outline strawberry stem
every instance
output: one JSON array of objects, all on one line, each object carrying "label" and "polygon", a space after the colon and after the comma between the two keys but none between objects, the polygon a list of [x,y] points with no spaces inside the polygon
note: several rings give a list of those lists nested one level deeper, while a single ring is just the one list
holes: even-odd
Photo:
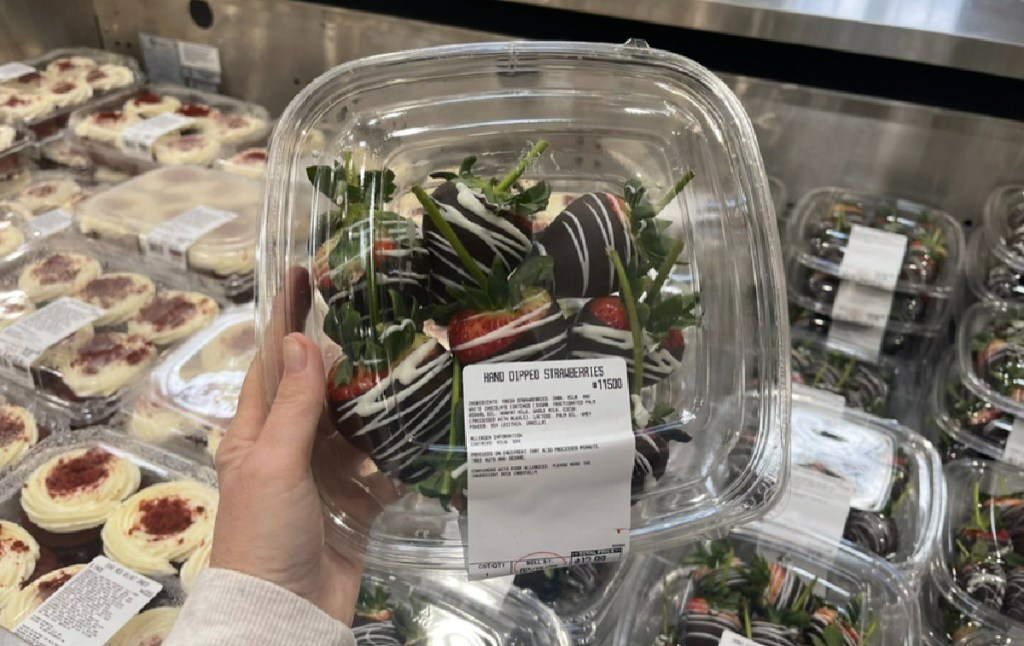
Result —
[{"label": "strawberry stem", "polygon": [[495,190],[500,193],[508,190],[519,178],[523,174],[530,163],[544,152],[549,146],[549,142],[545,140],[539,140],[531,149],[519,162],[513,171],[506,176],[497,186]]},{"label": "strawberry stem", "polygon": [[419,185],[413,187],[412,191],[434,224],[452,247],[463,264],[472,275],[481,289],[486,289],[487,283],[487,277],[470,255],[449,224],[441,214],[433,200]]},{"label": "strawberry stem", "polygon": [[617,252],[614,248],[609,248],[607,252],[613,264],[618,278],[621,297],[627,312],[632,335],[634,368],[630,394],[639,396],[643,381],[643,358],[642,333],[636,308],[636,303],[626,271]]},{"label": "strawberry stem", "polygon": [[444,470],[441,490],[447,494],[450,492],[452,471],[450,467],[450,462],[452,454],[457,445],[456,430],[456,423],[459,406],[461,405],[461,367],[458,359],[452,354],[453,367],[452,388],[450,421],[448,443],[449,451]]},{"label": "strawberry stem", "polygon": [[673,240],[665,258],[656,275],[655,279],[647,289],[645,294],[655,294],[659,292],[676,262],[683,249],[683,243],[678,240]]},{"label": "strawberry stem", "polygon": [[654,208],[655,214],[660,213],[671,201],[675,199],[678,195],[694,177],[695,175],[692,169],[686,172],[675,184],[671,190],[664,196],[659,201]]},{"label": "strawberry stem", "polygon": [[980,482],[975,482],[973,488],[974,515],[976,527],[980,529],[985,529],[981,515],[980,488]]}]

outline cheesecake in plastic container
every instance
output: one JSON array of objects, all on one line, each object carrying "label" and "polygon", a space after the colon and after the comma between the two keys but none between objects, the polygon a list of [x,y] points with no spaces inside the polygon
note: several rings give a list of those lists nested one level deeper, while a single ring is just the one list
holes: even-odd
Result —
[{"label": "cheesecake in plastic container", "polygon": [[67,124],[71,113],[76,109],[95,105],[110,96],[118,96],[139,86],[144,78],[134,58],[99,49],[84,48],[55,49],[39,57],[23,61],[25,73],[0,84],[0,122],[23,125],[33,131],[39,139],[45,139],[57,133]]},{"label": "cheesecake in plastic container", "polygon": [[835,552],[831,546],[815,546],[812,541],[795,548],[791,541],[743,527],[725,537],[640,556],[623,588],[622,601],[618,609],[621,619],[611,643],[617,646],[652,646],[726,643],[722,636],[731,633],[763,645],[834,644],[892,646],[917,646],[922,635],[917,604],[900,572],[888,563],[842,545]]},{"label": "cheesecake in plastic container", "polygon": [[218,502],[214,471],[175,455],[131,439],[107,427],[96,427],[69,433],[56,433],[41,441],[13,470],[5,471],[0,481],[0,542],[19,539],[27,549],[5,549],[0,557],[19,574],[16,586],[5,587],[0,600],[0,625],[12,630],[51,593],[98,555],[104,555],[121,565],[160,582],[165,588],[152,605],[182,602],[179,569],[212,533]]},{"label": "cheesecake in plastic container", "polygon": [[[135,175],[158,166],[189,164],[210,166],[220,158],[266,142],[272,126],[269,113],[261,106],[221,95],[170,85],[149,85],[130,94],[110,98],[75,112],[71,117],[68,127],[73,142],[87,152],[95,163]],[[160,133],[154,130],[141,148],[132,144],[133,133],[169,121]]]},{"label": "cheesecake in plastic container", "polygon": [[956,350],[958,366],[964,383],[973,393],[1001,410],[1016,416],[1024,415],[1024,307],[1010,304],[994,303],[977,303],[966,310],[962,318],[958,332]]},{"label": "cheesecake in plastic container", "polygon": [[135,392],[122,400],[128,433],[135,438],[179,452],[205,463],[211,462],[222,438],[234,416],[243,380],[257,349],[253,308],[249,305],[227,309],[209,326],[163,358],[153,369]]},{"label": "cheesecake in plastic container", "polygon": [[[269,399],[283,374],[278,341],[291,332],[307,333],[322,348],[328,385],[325,399],[330,427],[315,447],[314,469],[330,521],[329,541],[343,549],[366,546],[371,564],[463,569],[467,543],[459,527],[473,514],[464,436],[463,368],[472,364],[622,358],[627,368],[619,393],[631,410],[633,469],[620,491],[631,504],[630,549],[641,551],[761,517],[786,481],[788,412],[787,329],[778,236],[767,182],[749,120],[733,94],[714,75],[687,59],[632,41],[624,45],[554,42],[477,44],[412,51],[354,61],[324,74],[293,101],[274,130],[262,234],[257,318]],[[372,514],[351,515],[353,496]],[[553,198],[564,206],[548,214]]]},{"label": "cheesecake in plastic container", "polygon": [[[100,242],[110,253],[131,254],[147,265],[159,267],[163,271],[181,272],[186,269],[197,278],[203,287],[219,297],[236,302],[252,300],[258,223],[262,192],[261,183],[196,165],[158,168],[94,195],[76,208],[78,228],[83,234]],[[154,230],[163,233],[161,240],[173,239],[184,230],[180,218],[191,217],[201,226],[183,249],[162,243],[156,247],[146,241],[153,237]],[[216,222],[216,228],[201,228],[204,221]]]},{"label": "cheesecake in plastic container", "polygon": [[0,197],[0,269],[17,260],[54,235],[59,235],[72,227],[74,206],[88,195],[93,188],[77,174],[57,170],[31,171],[26,173],[21,187]]}]

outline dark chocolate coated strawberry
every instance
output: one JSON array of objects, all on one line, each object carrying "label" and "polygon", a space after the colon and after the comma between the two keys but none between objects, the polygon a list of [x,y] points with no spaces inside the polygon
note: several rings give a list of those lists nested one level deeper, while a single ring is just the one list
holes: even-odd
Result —
[{"label": "dark chocolate coated strawberry", "polygon": [[850,625],[848,617],[831,607],[821,607],[814,612],[806,632],[809,638],[819,640],[824,644],[832,644],[826,638],[826,632],[838,630],[842,637],[842,646],[859,646],[861,639],[855,628]]},{"label": "dark chocolate coated strawberry", "polygon": [[846,521],[843,533],[843,537],[852,542],[865,551],[886,558],[892,558],[898,550],[897,527],[893,519],[882,513],[851,509]]},{"label": "dark chocolate coated strawberry", "polygon": [[728,611],[720,611],[712,607],[706,600],[699,598],[690,598],[684,606],[677,636],[680,643],[689,646],[717,646],[722,636],[725,631],[739,632],[741,628],[740,620],[735,613]]},{"label": "dark chocolate coated strawberry", "polygon": [[1015,567],[1008,570],[1006,581],[1006,590],[1004,598],[1002,612],[1006,615],[1018,621],[1024,621],[1024,567]]},{"label": "dark chocolate coated strawberry", "polygon": [[655,433],[640,432],[635,434],[635,454],[631,482],[631,490],[633,495],[638,495],[645,490],[648,478],[659,480],[664,475],[669,457],[669,448],[668,443]]},{"label": "dark chocolate coated strawberry", "polygon": [[782,625],[763,619],[755,619],[750,622],[750,636],[753,641],[763,646],[798,646],[800,642],[800,632],[795,628]]},{"label": "dark chocolate coated strawberry", "polygon": [[987,562],[969,563],[961,567],[956,574],[957,583],[973,600],[998,611],[1002,610],[1007,584],[1006,573],[1002,565],[992,561]]}]

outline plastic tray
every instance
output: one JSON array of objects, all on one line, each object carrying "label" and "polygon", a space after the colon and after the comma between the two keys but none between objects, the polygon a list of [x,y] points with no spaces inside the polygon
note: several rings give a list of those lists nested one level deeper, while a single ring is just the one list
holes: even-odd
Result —
[{"label": "plastic tray", "polygon": [[957,355],[960,369],[965,385],[978,396],[990,402],[1000,409],[1016,416],[1024,415],[1024,308],[994,303],[977,303],[966,310],[962,318],[957,340]]},{"label": "plastic tray", "polygon": [[[676,448],[659,483],[643,482],[632,500],[631,549],[646,549],[759,517],[772,504],[786,475],[787,384],[783,285],[777,231],[764,214],[771,208],[767,184],[750,123],[733,94],[713,75],[687,59],[631,42],[624,45],[519,42],[469,45],[413,51],[355,61],[324,74],[292,102],[274,130],[261,252],[258,319],[261,338],[278,339],[296,330],[310,334],[322,346],[329,371],[338,359],[337,346],[322,329],[328,308],[321,296],[335,297],[333,281],[323,282],[327,241],[358,233],[367,222],[339,230],[327,221],[333,203],[309,184],[307,166],[340,162],[353,150],[356,169],[392,169],[397,188],[388,205],[397,209],[409,190],[437,169],[459,168],[467,156],[476,155],[478,177],[504,176],[532,145],[550,144],[521,177],[531,182],[544,178],[555,192],[620,191],[627,180],[642,177],[654,202],[670,195],[661,217],[669,228],[666,239],[683,243],[680,268],[662,263],[671,275],[660,295],[699,293],[699,323],[684,328],[685,348],[680,367],[657,387],[644,390],[649,407],[658,399],[675,410],[659,438],[666,447],[680,426],[693,440]],[[350,517],[330,491],[364,477],[338,468],[331,452],[353,450],[338,431],[325,438],[313,459],[332,527],[331,541],[346,550],[369,542],[369,559],[378,564],[452,568],[465,567],[465,544],[458,530],[459,512],[416,494],[417,488],[461,505],[462,451],[457,437],[449,441],[451,400],[444,348],[424,338],[418,352],[438,352],[442,386],[422,390],[440,395],[426,403],[436,414],[409,440],[418,453],[389,464],[378,443],[355,438],[387,474],[405,479],[397,502],[383,507],[373,527]],[[571,249],[567,227],[551,223],[539,236],[554,267],[554,296],[580,304],[572,295],[597,296],[611,292],[617,282],[597,271],[591,283],[582,277],[587,267]],[[527,337],[520,359],[557,355],[566,321],[549,308],[545,326]],[[407,258],[415,274],[419,242],[415,223],[399,221],[393,234],[411,247],[383,257]],[[443,277],[459,283],[443,268],[444,244],[433,238],[436,285],[423,299],[446,301]],[[282,366],[270,342],[262,356],[269,398],[275,390]],[[447,463],[438,471],[428,463],[426,485],[407,481],[424,474],[417,459]],[[469,360],[508,355],[465,352],[470,342],[457,351]],[[696,174],[676,199],[671,197],[689,168]],[[605,244],[590,236],[598,258],[605,258]],[[353,258],[371,258],[368,238]],[[332,132],[321,147],[309,132]],[[454,475],[454,488],[444,488],[445,474]],[[752,440],[745,447],[736,446],[744,433]],[[439,528],[420,539],[425,524]],[[390,425],[384,434],[409,432]],[[517,220],[520,234],[533,226]],[[290,311],[273,314],[274,303]],[[628,253],[624,236],[617,251]],[[311,196],[314,208],[299,206]]]},{"label": "plastic tray", "polygon": [[993,252],[988,239],[982,231],[973,234],[969,240],[965,270],[966,279],[971,291],[978,300],[1007,302],[1015,304],[1024,304],[1024,271],[1015,268]]},{"label": "plastic tray", "polygon": [[1024,221],[1024,185],[1015,184],[998,187],[992,192],[986,202],[984,209],[984,229],[987,245],[999,258],[1018,271],[1024,271],[1024,246],[1021,246],[1021,231]]},{"label": "plastic tray", "polygon": [[[213,109],[225,118],[244,117],[257,120],[260,124],[245,135],[221,135],[219,128],[211,117],[197,117],[191,128],[213,141],[209,153],[204,159],[197,158],[176,163],[190,163],[211,166],[217,159],[254,145],[264,144],[273,124],[266,109],[257,105],[221,95],[170,85],[149,85],[129,95],[121,95],[98,102],[72,114],[68,126],[69,135],[74,143],[88,153],[95,163],[132,174],[138,174],[159,166],[172,164],[176,162],[141,159],[126,153],[115,143],[89,136],[83,128],[93,114],[122,112],[127,104],[139,96],[148,95],[173,98],[183,106],[205,106]],[[169,106],[164,112],[184,112],[174,106]]]},{"label": "plastic tray", "polygon": [[[947,297],[957,290],[964,259],[964,237],[961,227],[950,215],[910,201],[882,197],[854,190],[828,187],[812,190],[801,198],[793,212],[794,221],[789,233],[789,242],[793,255],[807,266],[839,277],[839,267],[845,253],[850,227],[854,224],[883,229],[908,236],[907,252],[896,291],[914,294],[924,293],[936,298]],[[920,254],[914,249],[924,249]],[[944,250],[945,258],[938,250]]]},{"label": "plastic tray", "polygon": [[989,459],[1001,461],[1007,438],[1014,424],[1014,416],[1003,411],[996,405],[977,394],[967,386],[963,378],[955,355],[951,353],[940,362],[932,388],[929,406],[937,426],[954,441]]},{"label": "plastic tray", "polygon": [[[1002,612],[1020,606],[1020,598],[1005,593],[1015,591],[1019,585],[1006,580],[1012,572],[1024,574],[1014,563],[1019,561],[1013,545],[1018,535],[1013,528],[1014,500],[1020,500],[1024,489],[1024,471],[1002,463],[986,461],[958,460],[945,465],[945,473],[949,495],[946,523],[939,544],[933,575],[935,587],[944,593],[945,601],[936,606],[949,614],[947,632],[951,638],[969,624],[1013,638],[1013,644],[1024,638],[1024,619],[1015,620]],[[1005,586],[1003,597],[999,598],[997,587],[1001,578]],[[998,505],[986,504],[988,497],[996,497]],[[992,592],[989,603],[984,602],[986,592]],[[1002,605],[1012,598],[1018,599],[1018,603]]]},{"label": "plastic tray", "polygon": [[[203,205],[236,213],[237,217],[198,239],[187,251],[187,264],[208,291],[220,297],[237,302],[251,301],[254,285],[255,250],[262,191],[259,183],[215,170],[192,166],[159,168],[95,195],[77,207],[78,227],[83,234],[101,241],[113,253],[140,252],[140,238],[159,224],[197,206]],[[180,271],[179,267],[160,256],[145,256],[144,263],[170,271]]]},{"label": "plastic tray", "polygon": [[[734,586],[742,586],[746,579],[741,563],[731,563],[731,568],[701,570],[692,560],[701,559],[716,565],[714,560],[701,555],[699,547],[709,556],[714,546],[731,547],[733,556],[748,564],[762,558],[776,580],[783,586],[779,599],[794,604],[809,586],[809,602],[843,608],[858,599],[861,609],[857,620],[847,621],[851,628],[861,634],[867,633],[872,622],[878,622],[869,639],[846,642],[880,646],[917,645],[921,637],[920,620],[916,600],[911,597],[901,574],[887,562],[864,555],[844,545],[833,553],[830,548],[794,548],[792,544],[744,527],[713,544],[706,542],[642,556],[623,588],[625,598],[619,610],[621,618],[612,643],[616,646],[643,646],[668,643],[717,643],[721,631],[726,628],[746,637],[741,613],[722,613],[708,618],[707,609],[715,610],[716,603],[699,583],[709,575]],[[753,623],[760,612],[751,610],[751,627],[766,631],[755,643],[792,644],[779,635],[777,627]],[[689,640],[676,642],[658,640],[660,636],[678,627]],[[691,615],[687,627],[681,627],[685,613]],[[821,611],[822,619],[832,613]]]},{"label": "plastic tray", "polygon": [[[841,338],[830,338],[833,321],[829,316],[791,304],[790,309],[790,324],[792,333],[800,338],[813,338],[819,343],[838,351],[870,362],[877,359],[869,355],[865,348]],[[928,336],[902,332],[887,328],[882,338],[878,355],[912,363],[923,360],[933,352],[943,339],[939,336]],[[849,324],[849,329],[858,329],[856,324]]]},{"label": "plastic tray", "polygon": [[930,562],[935,541],[940,531],[945,500],[945,488],[939,456],[932,445],[911,429],[856,411],[837,411],[812,398],[794,393],[792,417],[792,466],[815,468],[844,479],[854,487],[843,538],[854,548],[886,559],[904,572],[909,581],[918,581]]},{"label": "plastic tray", "polygon": [[[141,337],[129,336],[138,353],[132,361],[129,375],[106,375],[111,381],[90,377],[84,371],[76,391],[67,384],[58,366],[64,363],[60,358],[71,344],[86,342],[94,335],[110,333],[123,336],[129,328],[127,323],[114,321],[110,323],[95,323],[76,332],[71,339],[51,348],[36,362],[27,374],[17,370],[0,379],[0,392],[15,393],[34,390],[36,396],[61,413],[73,428],[103,422],[117,411],[121,397],[163,353],[177,344],[161,332],[161,339],[153,335],[154,342],[143,342]],[[78,236],[70,234],[53,237],[45,241],[6,268],[0,280],[0,292],[14,296],[20,294],[36,300],[36,309],[55,299],[57,295],[43,294],[36,298],[20,280],[27,267],[53,254],[70,253],[91,258],[86,271],[79,276],[127,272],[148,276],[152,281],[157,297],[169,290],[188,291],[189,285],[172,274],[160,274],[148,268],[140,270],[138,263],[113,256],[106,256]],[[210,305],[217,306],[213,300],[206,296],[198,321],[205,320]],[[147,305],[141,285],[136,307]],[[113,383],[123,384],[111,390]]]},{"label": "plastic tray", "polygon": [[122,400],[128,433],[138,439],[176,451],[203,462],[210,462],[218,445],[218,439],[227,429],[234,414],[245,373],[256,352],[254,311],[251,305],[225,310],[217,320],[169,354],[154,368],[136,391]]},{"label": "plastic tray", "polygon": [[[64,57],[83,57],[91,59],[99,65],[113,64],[125,67],[131,72],[132,78],[131,82],[125,85],[107,90],[93,90],[91,96],[83,101],[53,109],[46,113],[36,117],[20,121],[42,139],[52,136],[67,124],[69,116],[74,110],[96,104],[106,96],[115,96],[138,87],[145,79],[134,58],[99,49],[85,48],[68,48],[53,50],[39,57],[23,61],[24,64],[35,67],[46,75],[45,70],[50,63]],[[7,84],[21,91],[34,92],[31,87],[22,86],[16,82]]]}]

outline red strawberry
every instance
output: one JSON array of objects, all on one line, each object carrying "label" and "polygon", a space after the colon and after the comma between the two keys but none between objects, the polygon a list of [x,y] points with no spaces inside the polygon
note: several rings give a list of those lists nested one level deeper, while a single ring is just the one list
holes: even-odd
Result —
[{"label": "red strawberry", "polygon": [[676,359],[681,359],[683,355],[685,346],[685,341],[683,335],[682,330],[678,328],[671,328],[668,332],[666,337],[660,344],[662,348],[667,349]]},{"label": "red strawberry", "polygon": [[514,311],[505,310],[478,312],[467,310],[461,310],[454,315],[449,323],[448,334],[449,343],[452,350],[464,365],[478,362],[494,357],[510,347],[527,332],[526,327],[544,317],[551,307],[553,302],[551,296],[545,290],[533,289],[524,299],[522,304]]},{"label": "red strawberry", "polygon": [[685,602],[683,612],[687,614],[702,615],[706,615],[710,614],[711,610],[710,604],[705,599],[698,597],[693,597]]},{"label": "red strawberry", "polygon": [[398,246],[396,240],[386,239],[379,239],[375,241],[373,246],[375,263],[380,264],[384,262],[387,254],[387,252],[395,250]]},{"label": "red strawberry", "polygon": [[338,384],[335,381],[336,372],[342,362],[347,362],[348,358],[344,358],[332,368],[328,377],[329,391],[328,397],[331,402],[336,403],[350,401],[371,390],[380,380],[384,375],[368,370],[362,366],[357,367],[348,383]]},{"label": "red strawberry", "polygon": [[629,325],[626,309],[621,300],[615,296],[601,296],[590,300],[586,305],[586,309],[589,315],[605,326],[615,329],[622,330],[629,330]]}]

